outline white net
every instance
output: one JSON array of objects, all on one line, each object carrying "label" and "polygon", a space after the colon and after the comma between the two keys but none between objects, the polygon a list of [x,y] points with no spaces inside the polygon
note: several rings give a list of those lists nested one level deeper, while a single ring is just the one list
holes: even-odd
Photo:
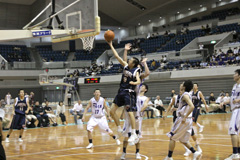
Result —
[{"label": "white net", "polygon": [[95,37],[96,36],[92,36],[88,37],[85,37],[81,38],[83,44],[83,48],[84,50],[88,50],[89,51],[93,49],[93,45]]}]

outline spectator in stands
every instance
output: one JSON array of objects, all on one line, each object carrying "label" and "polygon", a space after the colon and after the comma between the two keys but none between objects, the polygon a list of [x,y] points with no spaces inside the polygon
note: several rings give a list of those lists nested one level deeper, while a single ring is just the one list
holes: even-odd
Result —
[{"label": "spectator in stands", "polygon": [[72,110],[72,114],[74,115],[74,121],[76,125],[78,124],[77,122],[77,118],[79,115],[79,119],[82,119],[83,114],[81,112],[83,108],[82,103],[81,105],[81,100],[78,100],[78,101],[74,106]]},{"label": "spectator in stands", "polygon": [[217,111],[218,112],[222,112],[220,113],[225,112],[226,112],[225,109],[226,111],[226,106],[224,105],[225,106],[221,105],[219,105],[223,103],[225,99],[223,98],[225,97],[224,94],[222,94],[217,98],[216,103],[219,108]]},{"label": "spectator in stands", "polygon": [[165,55],[163,59],[163,63],[167,63],[167,56]]},{"label": "spectator in stands", "polygon": [[233,53],[235,55],[239,54],[238,53],[238,49],[239,48],[235,47]]},{"label": "spectator in stands", "polygon": [[222,91],[220,92],[219,97],[222,95],[226,95],[225,94],[224,90],[220,90]]},{"label": "spectator in stands", "polygon": [[65,113],[66,109],[65,108],[65,104],[64,106],[62,101],[60,101],[57,107],[56,114],[56,115],[60,117],[63,125],[65,125],[65,122],[67,125]]},{"label": "spectator in stands", "polygon": [[101,71],[104,67],[104,65],[102,61],[100,64]]},{"label": "spectator in stands", "polygon": [[216,112],[220,107],[220,105],[218,104],[216,104],[216,102],[213,92],[211,92],[209,99],[209,105],[211,112],[209,113],[214,112]]},{"label": "spectator in stands", "polygon": [[53,126],[57,126],[57,120],[55,115],[52,109],[49,105],[49,102],[47,101],[44,103],[46,104],[44,108],[45,112],[50,120],[53,122]]},{"label": "spectator in stands", "polygon": [[160,112],[160,116],[161,118],[163,114],[161,113],[164,111],[165,111],[162,101],[160,98],[159,94],[156,98],[156,100],[154,102],[155,108],[157,108]]},{"label": "spectator in stands", "polygon": [[156,62],[153,58],[151,65],[151,67],[155,68],[156,64]]},{"label": "spectator in stands", "polygon": [[233,51],[230,46],[227,52],[227,54],[232,54],[233,52]]},{"label": "spectator in stands", "polygon": [[199,45],[199,49],[203,49],[204,47],[203,43],[200,43]]},{"label": "spectator in stands", "polygon": [[37,118],[39,122],[39,124],[38,124],[40,127],[44,127],[49,126],[49,122],[48,117],[44,110],[44,107],[42,106],[40,106],[39,101],[36,101],[35,104],[33,111],[34,114]]},{"label": "spectator in stands", "polygon": [[4,60],[2,60],[1,65],[1,70],[5,70],[5,65],[6,65]]}]

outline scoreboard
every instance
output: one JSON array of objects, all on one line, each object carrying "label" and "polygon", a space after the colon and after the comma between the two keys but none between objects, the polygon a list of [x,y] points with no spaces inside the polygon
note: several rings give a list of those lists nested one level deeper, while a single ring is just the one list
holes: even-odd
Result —
[{"label": "scoreboard", "polygon": [[100,83],[100,77],[96,78],[85,78],[84,83],[87,84]]}]

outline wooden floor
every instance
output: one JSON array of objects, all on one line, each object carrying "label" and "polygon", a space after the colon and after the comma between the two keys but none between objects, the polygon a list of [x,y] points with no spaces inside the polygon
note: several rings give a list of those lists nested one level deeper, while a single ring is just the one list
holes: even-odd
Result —
[{"label": "wooden floor", "polygon": [[[71,125],[46,128],[27,129],[24,133],[23,138],[24,142],[20,143],[17,141],[18,137],[18,132],[14,131],[10,138],[10,143],[3,142],[8,160],[47,160],[51,159],[64,160],[115,160],[120,158],[122,151],[122,146],[116,146],[114,140],[107,135],[101,134],[97,128],[95,130],[93,134],[93,142],[95,146],[93,149],[88,150],[84,147],[88,146],[88,141],[86,129],[86,124],[82,125],[77,125],[69,124]],[[203,133],[198,135],[203,152],[202,159],[205,160],[222,160],[232,153],[230,152],[232,151],[230,138],[228,134],[228,124],[231,114],[201,115],[198,121],[205,126]],[[166,122],[161,119],[147,119],[143,121],[143,137],[140,152],[142,155],[142,159],[157,160],[161,160],[168,154],[168,145],[169,139],[165,133],[169,132],[172,125],[172,118],[167,118]],[[182,159],[190,160],[192,157],[185,158],[183,157],[184,150],[181,144],[177,143],[173,156],[174,160],[184,160]],[[135,159],[135,146],[127,147],[127,160],[131,160]],[[115,125],[112,121],[109,125],[112,130],[116,131]],[[73,121],[73,116],[67,116],[71,124]]]}]

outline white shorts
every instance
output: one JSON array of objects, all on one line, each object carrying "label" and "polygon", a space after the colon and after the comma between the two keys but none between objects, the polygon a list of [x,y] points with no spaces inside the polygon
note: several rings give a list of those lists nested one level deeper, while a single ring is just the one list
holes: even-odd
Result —
[{"label": "white shorts", "polygon": [[192,118],[187,118],[185,122],[185,123],[182,124],[182,117],[178,117],[175,121],[175,122],[171,130],[172,131],[168,133],[167,136],[171,138],[171,139],[175,141],[179,141],[183,143],[187,143],[189,141],[192,131],[192,125],[193,121]]},{"label": "white shorts", "polygon": [[236,109],[232,112],[231,121],[230,119],[228,134],[232,135],[236,135],[239,134],[240,130],[239,132],[240,126],[240,109]]},{"label": "white shorts", "polygon": [[57,117],[53,114],[49,113],[47,113],[47,116],[50,118],[55,118]]},{"label": "white shorts", "polygon": [[105,116],[98,118],[97,118],[93,116],[91,116],[91,117],[87,124],[87,130],[91,132],[93,131],[94,127],[98,126],[102,132],[112,133],[112,130],[109,128],[108,123],[106,117],[107,116]]}]

